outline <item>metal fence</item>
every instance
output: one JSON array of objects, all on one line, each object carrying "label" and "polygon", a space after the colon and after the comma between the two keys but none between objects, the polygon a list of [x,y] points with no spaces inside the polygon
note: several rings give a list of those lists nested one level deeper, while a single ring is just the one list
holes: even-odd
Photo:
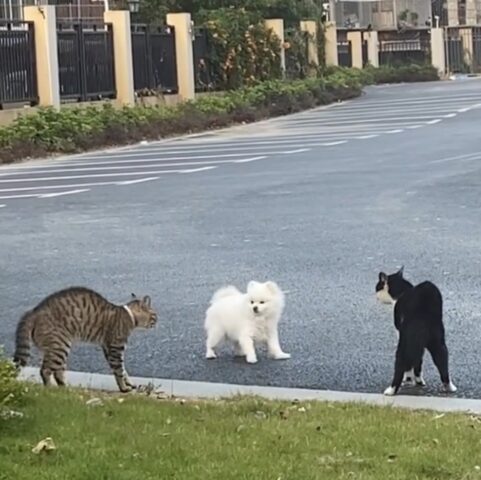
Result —
[{"label": "metal fence", "polygon": [[342,67],[352,67],[352,46],[351,41],[338,41],[337,45],[338,53],[338,65]]},{"label": "metal fence", "polygon": [[0,109],[3,104],[12,103],[28,103],[32,105],[38,103],[34,34],[33,24],[28,22],[12,22],[0,21]]},{"label": "metal fence", "polygon": [[145,25],[132,25],[132,49],[134,76],[134,87],[136,92],[157,90],[166,93],[178,93],[178,84],[176,62],[175,35],[175,28],[170,26],[164,27],[150,28]]},{"label": "metal fence", "polygon": [[195,87],[196,91],[207,91],[216,89],[216,77],[211,60],[212,51],[209,42],[208,33],[206,29],[202,28],[196,28],[194,32],[193,51],[194,70],[195,78]]},{"label": "metal fence", "polygon": [[116,91],[114,68],[113,43],[112,25],[98,27],[94,25],[88,26],[81,24],[64,26],[59,25],[57,30],[60,94],[61,99],[66,100],[86,101],[90,100],[115,97]]},{"label": "metal fence", "polygon": [[392,66],[410,64],[422,64],[431,62],[431,55],[430,38],[428,30],[414,30],[406,32],[402,35],[397,34],[393,36],[393,32],[384,32],[380,33],[379,48],[379,61],[380,65],[390,65]]},{"label": "metal fence", "polygon": [[449,27],[445,28],[445,46],[446,70],[451,73],[477,73],[481,72],[481,27],[473,26],[462,26],[458,27]]},{"label": "metal fence", "polygon": [[289,48],[285,49],[285,57],[286,77],[292,79],[304,79],[308,74],[309,63],[308,60],[308,47],[309,37],[308,32],[299,30],[298,28],[288,28],[284,30],[285,42],[289,44]]}]

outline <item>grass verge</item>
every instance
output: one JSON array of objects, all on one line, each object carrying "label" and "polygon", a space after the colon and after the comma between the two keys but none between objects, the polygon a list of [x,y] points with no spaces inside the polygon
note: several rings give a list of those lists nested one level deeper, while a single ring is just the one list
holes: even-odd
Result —
[{"label": "grass verge", "polygon": [[[32,385],[27,393],[22,410],[25,416],[0,420],[0,479],[35,480],[152,480],[156,479],[215,480],[280,479],[284,480],[337,479],[481,479],[480,464],[481,422],[479,418],[460,414],[437,415],[430,413],[346,404],[270,402],[253,398],[213,402],[157,400],[139,395],[101,395],[101,405],[86,405],[94,393],[77,390],[46,389]],[[56,450],[34,454],[31,449],[45,437],[52,437]]]},{"label": "grass verge", "polygon": [[104,147],[129,144],[145,140],[154,140],[180,134],[191,133],[288,114],[341,100],[345,100],[361,95],[363,85],[375,83],[439,79],[436,70],[428,66],[409,66],[400,68],[388,68],[359,70],[342,68],[329,68],[322,77],[293,81],[267,81],[252,87],[227,92],[223,95],[203,97],[174,106],[139,106],[116,109],[110,104],[99,107],[64,108],[59,111],[47,108],[39,110],[36,114],[18,117],[10,126],[0,128],[0,163],[9,163],[27,158],[48,156],[52,154],[80,152]]}]

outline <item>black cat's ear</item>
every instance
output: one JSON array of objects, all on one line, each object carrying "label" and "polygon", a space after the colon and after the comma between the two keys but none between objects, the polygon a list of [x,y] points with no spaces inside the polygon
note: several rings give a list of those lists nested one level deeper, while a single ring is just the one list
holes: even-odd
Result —
[{"label": "black cat's ear", "polygon": [[388,279],[387,275],[383,272],[380,272],[379,275],[379,281],[385,283],[387,283]]},{"label": "black cat's ear", "polygon": [[403,276],[404,266],[404,264],[396,274],[397,275],[401,277]]}]

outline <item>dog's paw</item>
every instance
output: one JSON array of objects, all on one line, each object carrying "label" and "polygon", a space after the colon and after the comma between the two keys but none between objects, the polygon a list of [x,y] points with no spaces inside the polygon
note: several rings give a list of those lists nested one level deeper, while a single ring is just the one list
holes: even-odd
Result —
[{"label": "dog's paw", "polygon": [[394,396],[396,392],[395,389],[395,387],[389,386],[389,387],[385,389],[384,394],[386,396]]},{"label": "dog's paw", "polygon": [[246,362],[250,364],[254,364],[258,362],[258,360],[256,356],[247,356],[246,358]]},{"label": "dog's paw", "polygon": [[415,377],[415,382],[417,386],[422,386],[422,387],[426,386],[426,383],[422,376],[418,377]]},{"label": "dog's paw", "polygon": [[208,359],[216,359],[217,357],[217,356],[213,350],[208,350],[206,353],[206,354],[205,358]]},{"label": "dog's paw", "polygon": [[276,360],[282,360],[289,359],[291,358],[291,354],[283,352],[281,352],[276,354],[272,357]]},{"label": "dog's paw", "polygon": [[457,387],[451,382],[448,383],[450,384],[444,384],[444,388],[446,392],[453,393],[457,391]]}]

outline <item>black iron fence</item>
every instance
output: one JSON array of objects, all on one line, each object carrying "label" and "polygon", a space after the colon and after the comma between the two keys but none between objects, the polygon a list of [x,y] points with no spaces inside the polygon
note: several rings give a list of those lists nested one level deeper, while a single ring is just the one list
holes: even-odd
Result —
[{"label": "black iron fence", "polygon": [[208,91],[216,89],[216,76],[213,65],[212,58],[213,52],[210,44],[207,30],[203,28],[195,28],[194,34],[193,47],[194,75],[195,73],[195,87],[196,91]]},{"label": "black iron fence", "polygon": [[0,108],[7,103],[28,103],[32,105],[38,103],[37,80],[35,54],[34,31],[33,24],[28,22],[0,21]]},{"label": "black iron fence", "polygon": [[140,92],[145,91],[149,92],[153,90],[165,93],[178,93],[178,84],[176,62],[175,35],[175,28],[170,26],[164,27],[150,28],[145,25],[132,25],[132,49],[134,76],[134,87],[136,92]]},{"label": "black iron fence", "polygon": [[287,28],[284,33],[285,37],[285,41],[288,45],[285,51],[285,55],[286,77],[292,79],[304,79],[308,74],[309,65],[308,56],[308,48],[309,36],[306,31],[302,31],[296,28]]},{"label": "black iron fence", "polygon": [[338,55],[338,65],[344,67],[352,67],[352,46],[351,41],[338,41],[337,45]]},{"label": "black iron fence", "polygon": [[420,64],[431,63],[431,56],[430,35],[428,30],[414,30],[406,32],[401,35],[396,32],[379,32],[379,61],[380,65],[385,65],[398,66],[408,64]]},{"label": "black iron fence", "polygon": [[481,70],[481,27],[464,26],[460,27],[447,27],[445,30],[445,44],[446,66],[447,71],[454,73],[479,73]]},{"label": "black iron fence", "polygon": [[111,25],[97,27],[93,25],[86,26],[80,23],[63,27],[59,24],[57,32],[59,71],[60,97],[65,100],[69,99],[79,101],[86,101],[90,100],[115,97],[116,91],[114,68],[113,41],[112,29]]}]

